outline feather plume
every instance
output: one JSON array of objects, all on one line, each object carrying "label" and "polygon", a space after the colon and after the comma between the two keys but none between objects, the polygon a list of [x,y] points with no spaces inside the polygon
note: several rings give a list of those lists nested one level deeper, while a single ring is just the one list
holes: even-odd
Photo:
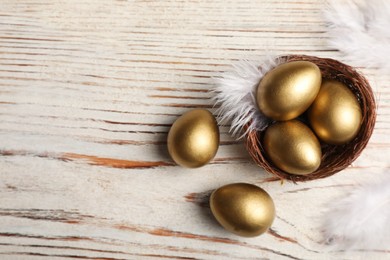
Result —
[{"label": "feather plume", "polygon": [[355,66],[379,68],[384,72],[390,72],[390,64],[389,60],[390,52],[390,1],[386,0],[347,0],[343,1],[337,0],[328,0],[328,6],[325,11],[325,18],[328,23],[328,34],[330,38],[329,44],[344,53],[347,62]]},{"label": "feather plume", "polygon": [[385,174],[383,178],[377,177],[379,180],[358,185],[353,187],[345,197],[345,195],[336,202],[332,200],[329,210],[324,216],[323,229],[325,237],[325,241],[331,248],[345,250],[351,249],[381,250],[390,248],[390,174]]},{"label": "feather plume", "polygon": [[220,106],[217,110],[217,116],[219,124],[226,125],[231,122],[230,132],[236,137],[241,138],[246,132],[243,131],[244,127],[247,123],[250,123],[249,127],[247,131],[255,130],[260,131],[265,129],[270,122],[257,108],[256,97],[256,88],[259,83],[261,78],[269,71],[285,61],[282,58],[269,56],[261,61],[253,61],[243,60],[233,65],[232,71],[225,72],[218,78],[216,78],[216,83],[213,90],[214,94],[214,104]]}]

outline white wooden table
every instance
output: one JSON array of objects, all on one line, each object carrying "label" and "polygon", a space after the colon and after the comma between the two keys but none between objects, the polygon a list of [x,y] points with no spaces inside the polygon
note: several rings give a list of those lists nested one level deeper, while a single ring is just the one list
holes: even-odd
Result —
[{"label": "white wooden table", "polygon": [[[376,75],[374,70],[361,68],[380,94],[379,113],[375,132],[367,148],[353,166],[330,178],[296,185],[277,181],[252,163],[241,142],[231,138],[226,127],[221,127],[221,146],[213,162],[202,168],[191,170],[174,166],[167,153],[166,138],[170,125],[182,113],[196,107],[208,108],[213,111],[212,94],[208,92],[214,83],[213,79],[239,59],[256,59],[271,51],[278,54],[304,54],[343,59],[339,52],[328,47],[325,31],[326,25],[321,15],[324,4],[321,0],[282,1],[176,0],[167,1],[83,0],[0,0],[0,259],[54,259],[58,258],[125,259],[389,259],[389,251],[379,250],[370,252],[354,251],[346,253],[328,250],[322,243],[321,220],[328,205],[344,194],[353,183],[370,179],[388,170],[390,149],[390,106],[389,77]],[[226,232],[213,219],[207,206],[207,194],[216,187],[233,182],[247,182],[259,185],[268,191],[274,199],[277,209],[277,217],[270,232],[256,238],[241,238]]]}]

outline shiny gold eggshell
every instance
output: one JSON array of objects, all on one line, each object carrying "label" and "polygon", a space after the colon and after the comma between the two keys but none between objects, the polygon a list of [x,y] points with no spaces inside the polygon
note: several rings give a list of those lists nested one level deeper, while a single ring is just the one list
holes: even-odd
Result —
[{"label": "shiny gold eggshell", "polygon": [[202,166],[208,163],[215,155],[218,149],[219,143],[219,129],[216,121],[213,115],[208,110],[202,109],[194,109],[180,116],[173,124],[168,134],[167,144],[169,153],[173,160],[179,165],[190,168],[194,168]]},{"label": "shiny gold eggshell", "polygon": [[322,153],[319,141],[309,127],[297,120],[278,122],[272,125],[267,128],[264,137],[263,144],[265,152],[276,167],[288,173],[298,175],[304,175],[312,173],[319,168],[321,161]]},{"label": "shiny gold eggshell", "polygon": [[319,91],[322,79],[320,70],[316,64],[306,61],[295,61],[286,63],[280,65],[268,72],[261,80],[258,86],[256,99],[260,111],[266,116],[278,121],[283,121],[293,119],[297,117],[305,111],[309,107],[316,97]]},{"label": "shiny gold eggshell", "polygon": [[349,142],[356,136],[360,129],[362,121],[362,111],[357,99],[357,98],[349,88],[341,82],[334,80],[324,80],[321,86],[320,92],[308,111],[309,120],[312,128],[319,138],[323,141],[330,144],[343,144]]},{"label": "shiny gold eggshell", "polygon": [[241,236],[250,237],[258,236],[267,231],[272,224],[275,217],[275,207],[272,199],[266,191],[255,185],[243,183],[236,183],[223,186],[213,192],[210,198],[210,207],[213,214],[217,221],[227,230],[233,233]]}]

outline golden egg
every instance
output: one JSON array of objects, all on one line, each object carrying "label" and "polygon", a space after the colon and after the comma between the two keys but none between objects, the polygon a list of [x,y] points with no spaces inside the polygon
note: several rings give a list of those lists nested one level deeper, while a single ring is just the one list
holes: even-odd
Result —
[{"label": "golden egg", "polygon": [[314,172],[320,166],[322,154],[320,143],[309,127],[297,120],[278,122],[267,128],[264,137],[263,144],[265,152],[276,167],[288,173],[298,175],[305,175]]},{"label": "golden egg", "polygon": [[215,155],[218,149],[219,143],[219,129],[216,121],[213,115],[208,110],[202,109],[194,109],[180,116],[173,124],[168,134],[167,144],[169,153],[173,160],[178,164],[185,167],[194,168],[202,166],[208,163]]},{"label": "golden egg", "polygon": [[227,230],[240,236],[251,237],[257,236],[267,231],[271,225],[275,217],[275,207],[272,199],[266,191],[255,185],[243,183],[236,183],[223,186],[213,192],[210,198],[210,207],[213,214],[217,221]]},{"label": "golden egg", "polygon": [[266,116],[279,121],[294,119],[307,110],[316,97],[319,91],[321,83],[321,72],[317,65],[311,62],[305,61],[294,61],[282,64],[270,71],[262,78],[258,86],[256,99],[260,111]]},{"label": "golden egg", "polygon": [[349,88],[341,82],[334,80],[324,80],[318,95],[309,110],[308,113],[309,120],[312,128],[319,138],[323,141],[330,144],[343,144],[349,142],[358,134],[362,121],[362,111],[357,99],[357,98]]}]

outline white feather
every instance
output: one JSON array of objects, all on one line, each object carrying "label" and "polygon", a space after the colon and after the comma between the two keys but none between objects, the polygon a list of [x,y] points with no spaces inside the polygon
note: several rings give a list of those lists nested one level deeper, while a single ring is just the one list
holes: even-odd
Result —
[{"label": "white feather", "polygon": [[330,45],[344,53],[346,62],[352,65],[357,66],[379,68],[381,72],[390,72],[390,64],[389,60],[390,54],[390,1],[386,0],[372,0],[368,1],[356,0],[347,0],[343,1],[337,0],[328,0],[328,7],[325,13],[325,18],[329,24],[328,27],[328,34],[330,37]]},{"label": "white feather", "polygon": [[255,130],[263,130],[270,122],[268,118],[261,114],[257,107],[255,92],[261,78],[269,71],[285,61],[281,58],[268,56],[262,61],[250,61],[244,60],[233,65],[232,71],[223,73],[218,79],[217,77],[215,87],[212,91],[215,93],[214,98],[215,105],[221,106],[217,109],[218,120],[221,125],[225,125],[231,122],[230,132],[235,136],[241,137],[246,133],[243,130],[245,125],[250,122],[249,128],[246,131]]},{"label": "white feather", "polygon": [[324,216],[323,229],[325,237],[325,242],[333,249],[347,250],[348,249],[385,250],[390,248],[390,175],[386,173],[384,177],[373,176],[377,181],[358,185],[353,187],[345,197],[345,195],[336,202],[334,200],[330,203],[329,210]]}]

